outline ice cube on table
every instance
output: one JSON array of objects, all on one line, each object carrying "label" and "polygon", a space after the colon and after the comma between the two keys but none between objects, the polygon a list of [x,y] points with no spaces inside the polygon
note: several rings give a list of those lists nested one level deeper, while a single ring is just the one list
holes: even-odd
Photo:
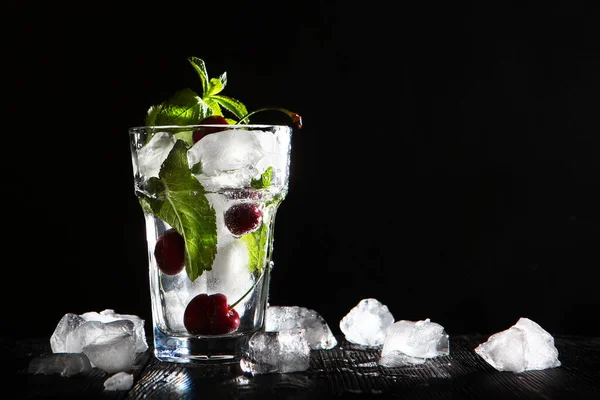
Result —
[{"label": "ice cube on table", "polygon": [[106,323],[121,320],[128,320],[134,323],[136,348],[136,352],[142,352],[148,350],[144,326],[145,321],[141,318],[139,316],[127,314],[121,314],[117,313],[112,309],[105,309],[99,313],[97,312],[87,312],[80,315],[85,321],[98,321]]},{"label": "ice cube on table", "polygon": [[527,318],[521,317],[516,324],[503,331],[498,332],[490,336],[486,342],[482,343],[475,348],[475,352],[498,371],[520,372],[558,367],[561,363],[558,358],[558,351],[554,345],[554,338],[537,323]]},{"label": "ice cube on table", "polygon": [[148,142],[138,152],[138,171],[146,180],[152,177],[158,177],[162,164],[172,149],[177,139],[170,133],[166,132],[156,132]]},{"label": "ice cube on table", "polygon": [[243,372],[251,374],[287,373],[303,371],[307,370],[310,365],[310,347],[304,336],[304,331],[284,332],[275,332],[258,331],[250,339],[246,349],[244,349],[240,362],[240,366]]},{"label": "ice cube on table", "polygon": [[520,318],[514,326],[524,332],[526,345],[524,355],[527,365],[526,370],[541,370],[560,366],[561,364],[558,358],[559,353],[554,344],[554,338],[538,324],[530,319],[526,318]]},{"label": "ice cube on table", "polygon": [[107,338],[127,334],[132,336],[135,335],[135,327],[133,322],[129,320],[117,320],[105,323],[98,321],[89,321],[85,322],[67,335],[65,351],[69,353],[80,353],[86,345],[94,343],[98,338],[102,337]]},{"label": "ice cube on table", "polygon": [[86,355],[81,353],[55,353],[34,357],[29,363],[28,368],[28,372],[34,374],[43,374],[48,375],[55,374],[59,374],[65,377],[69,377],[90,372],[92,368],[90,361]]},{"label": "ice cube on table", "polygon": [[66,346],[65,351],[68,353],[81,353],[85,346],[94,342],[99,337],[103,335],[106,329],[105,324],[99,321],[86,321],[80,326],[68,334],[66,340]]},{"label": "ice cube on table", "polygon": [[108,337],[112,337],[126,335],[134,336],[135,338],[136,333],[135,328],[135,324],[130,320],[118,320],[110,322],[104,323],[105,328],[104,334],[101,336]]},{"label": "ice cube on table", "polygon": [[401,351],[397,350],[392,350],[387,352],[386,352],[385,356],[381,356],[377,363],[378,364],[385,367],[398,367],[424,364],[427,359],[425,358],[413,357],[406,354]]},{"label": "ice cube on table", "polygon": [[491,335],[486,342],[479,345],[474,351],[483,358],[486,362],[499,371],[503,371],[522,372],[526,370],[526,365],[524,355],[524,334],[520,329],[512,327],[505,330]]},{"label": "ice cube on table", "polygon": [[383,345],[386,335],[386,331],[394,322],[394,318],[386,305],[382,304],[379,300],[372,298],[363,299],[344,316],[339,324],[341,330],[347,340],[352,343],[371,347],[375,347]]},{"label": "ice cube on table", "polygon": [[329,326],[321,315],[315,311],[304,307],[294,306],[271,306],[269,305],[266,310],[265,331],[298,331],[305,330],[305,338],[311,349],[330,349],[336,346],[337,342]]},{"label": "ice cube on table", "polygon": [[126,372],[118,372],[111,376],[104,381],[104,387],[106,391],[129,390],[133,385],[133,375]]},{"label": "ice cube on table", "polygon": [[449,355],[449,337],[442,325],[430,321],[430,318],[425,320],[415,321],[400,320],[391,325],[387,330],[386,337],[382,347],[380,360],[377,362],[381,365],[390,366],[399,366],[424,363],[425,359]]},{"label": "ice cube on table", "polygon": [[136,352],[142,352],[148,349],[144,328],[144,320],[135,315],[117,314],[111,309],[106,309],[99,313],[95,312],[89,312],[79,315],[68,313],[61,318],[51,338],[51,347],[54,354],[84,354],[91,367],[97,367],[108,372],[121,372],[132,368]]},{"label": "ice cube on table", "polygon": [[83,352],[89,359],[93,366],[99,368],[108,373],[125,372],[132,369],[136,351],[134,336],[127,334],[119,336],[110,336],[100,337],[90,344],[83,348]]},{"label": "ice cube on table", "polygon": [[66,343],[67,337],[69,333],[76,329],[86,321],[78,315],[71,313],[66,313],[59,321],[50,339],[51,348],[53,353],[62,353],[67,352],[66,347]]}]

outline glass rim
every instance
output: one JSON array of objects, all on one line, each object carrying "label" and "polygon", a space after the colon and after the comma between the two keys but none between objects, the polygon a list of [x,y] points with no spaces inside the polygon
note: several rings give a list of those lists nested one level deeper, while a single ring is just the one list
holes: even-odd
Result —
[{"label": "glass rim", "polygon": [[129,131],[137,130],[162,129],[170,130],[171,129],[179,129],[181,130],[201,128],[249,128],[253,129],[268,128],[287,128],[291,130],[295,129],[292,126],[280,124],[191,124],[189,125],[145,125],[129,127]]}]

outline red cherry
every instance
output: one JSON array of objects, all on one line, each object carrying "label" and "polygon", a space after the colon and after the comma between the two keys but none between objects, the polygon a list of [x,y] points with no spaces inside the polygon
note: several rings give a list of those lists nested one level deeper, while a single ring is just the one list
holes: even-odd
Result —
[{"label": "red cherry", "polygon": [[175,275],[182,271],[184,267],[184,263],[185,243],[184,239],[176,230],[171,228],[158,238],[154,251],[154,255],[159,268],[165,275]]},{"label": "red cherry", "polygon": [[259,227],[262,219],[262,211],[258,205],[254,203],[239,203],[231,207],[225,212],[224,219],[225,224],[233,235],[240,236],[255,230]]},{"label": "red cherry", "polygon": [[189,332],[195,334],[201,334],[208,333],[210,328],[210,320],[208,311],[211,303],[208,294],[201,294],[194,297],[187,306],[184,315],[184,325]]},{"label": "red cherry", "polygon": [[217,313],[226,313],[228,308],[227,297],[223,294],[221,293],[217,293],[210,296],[212,303],[213,308],[216,314]]},{"label": "red cherry", "polygon": [[215,335],[228,333],[234,331],[239,327],[240,321],[239,314],[233,309],[229,309],[226,296],[220,293],[210,295],[203,293],[194,297],[187,306],[184,315],[184,325],[188,331],[193,334]]},{"label": "red cherry", "polygon": [[[224,127],[201,127],[192,133],[192,137],[194,144],[200,140],[204,137],[209,134],[214,133],[225,130]],[[199,124],[220,125],[229,125],[228,121],[222,116],[217,115],[213,115],[206,118],[199,122]]]}]

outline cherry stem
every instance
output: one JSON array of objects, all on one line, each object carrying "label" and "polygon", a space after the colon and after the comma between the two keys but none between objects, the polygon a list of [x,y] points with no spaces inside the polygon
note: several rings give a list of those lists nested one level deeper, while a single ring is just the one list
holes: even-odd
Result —
[{"label": "cherry stem", "polygon": [[292,121],[296,125],[298,129],[302,128],[302,118],[299,114],[295,113],[283,108],[273,107],[266,107],[250,112],[240,119],[238,123],[243,123],[243,121],[248,119],[250,116],[263,111],[279,111],[284,113],[290,117]]},{"label": "cherry stem", "polygon": [[264,270],[263,273],[261,275],[254,283],[246,293],[242,296],[234,303],[228,307],[228,311],[232,310],[232,309],[240,303],[245,297],[249,295],[251,291],[255,288],[258,283],[262,278],[264,274]]}]

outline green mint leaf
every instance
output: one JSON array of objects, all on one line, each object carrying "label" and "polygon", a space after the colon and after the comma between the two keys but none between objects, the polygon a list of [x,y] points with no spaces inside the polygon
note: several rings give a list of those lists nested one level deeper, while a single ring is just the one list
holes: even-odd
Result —
[{"label": "green mint leaf", "polygon": [[248,250],[249,258],[249,268],[251,272],[257,272],[262,273],[267,250],[268,228],[264,222],[259,229],[241,237],[241,240],[245,243]]},{"label": "green mint leaf", "polygon": [[205,93],[204,98],[208,98],[221,92],[225,87],[227,83],[227,76],[225,72],[219,77],[217,78],[211,78],[209,82],[209,88],[207,92]]},{"label": "green mint leaf", "polygon": [[202,97],[204,99],[209,88],[209,80],[205,64],[203,60],[199,58],[195,57],[189,57],[188,60],[197,72],[200,78],[203,90]]},{"label": "green mint leaf", "polygon": [[190,168],[191,173],[194,175],[198,175],[202,173],[203,171],[203,167],[202,160],[199,161]]},{"label": "green mint leaf", "polygon": [[188,144],[190,146],[194,145],[193,138],[193,131],[189,130],[183,130],[185,131],[180,131],[173,134],[173,136],[177,139],[182,140]]},{"label": "green mint leaf", "polygon": [[[153,198],[149,197],[142,197],[141,198],[142,194],[138,197],[138,200],[144,213],[153,214],[155,214],[154,206],[156,202]],[[153,179],[155,178],[150,178]]]},{"label": "green mint leaf", "polygon": [[211,98],[208,98],[204,99],[205,103],[210,107],[212,111],[212,115],[216,115],[223,116],[223,114],[220,106],[218,102]]},{"label": "green mint leaf", "polygon": [[156,122],[156,117],[160,111],[161,107],[160,105],[156,106],[153,106],[149,107],[145,120],[145,125],[148,126],[152,126],[156,125],[155,120]]},{"label": "green mint leaf", "polygon": [[251,183],[251,187],[255,189],[262,189],[267,188],[271,185],[273,172],[273,167],[268,167],[261,175],[259,179],[252,178]]},{"label": "green mint leaf", "polygon": [[199,96],[190,89],[185,89],[179,92],[166,102],[159,105],[150,107],[146,119],[146,126],[161,125],[184,125],[195,124],[207,117],[213,115],[219,115],[223,116],[222,107],[226,109],[239,119],[247,115],[246,107],[239,101],[230,97],[219,95],[227,85],[227,75],[225,71],[217,78],[209,78],[205,64],[203,60],[197,57],[189,57],[188,60],[200,77],[202,88],[202,95]]},{"label": "green mint leaf", "polygon": [[219,95],[215,95],[210,97],[218,102],[221,106],[233,113],[236,117],[241,119],[243,117],[248,113],[246,108],[244,104],[237,100],[227,96]]},{"label": "green mint leaf", "polygon": [[178,140],[160,169],[159,178],[150,178],[147,187],[152,196],[140,200],[143,210],[152,210],[152,213],[175,229],[183,236],[186,246],[185,263],[187,276],[193,281],[204,272],[211,269],[217,250],[216,214],[205,195],[205,189],[192,174],[188,166],[187,155],[188,146],[184,141]]},{"label": "green mint leaf", "polygon": [[195,124],[208,116],[212,115],[212,109],[193,91],[189,89],[184,89],[175,93],[168,101],[164,102],[157,106],[153,106],[149,109],[146,120],[146,125],[150,126],[159,125],[188,125]]}]

